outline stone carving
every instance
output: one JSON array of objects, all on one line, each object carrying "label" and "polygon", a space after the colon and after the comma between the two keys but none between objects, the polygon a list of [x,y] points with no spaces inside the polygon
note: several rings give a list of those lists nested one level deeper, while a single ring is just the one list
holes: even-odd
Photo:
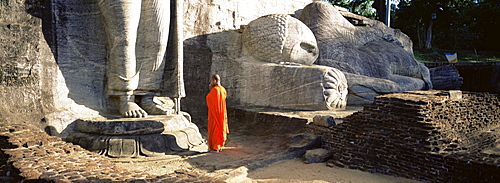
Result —
[{"label": "stone carving", "polygon": [[318,55],[318,51],[315,38],[311,31],[300,21],[288,15],[273,14],[264,16],[252,21],[240,31],[229,31],[211,35],[208,42],[213,54],[212,72],[219,73],[221,77],[226,78],[224,85],[228,87],[228,103],[235,105],[272,107],[287,109],[312,110],[343,109],[346,105],[347,85],[344,74],[332,67],[312,65]]},{"label": "stone carving", "polygon": [[[106,31],[108,35],[108,45],[109,49],[108,58],[108,96],[119,96],[119,110],[123,117],[144,117],[150,114],[163,114],[172,113],[174,109],[169,109],[168,107],[154,101],[153,97],[158,95],[162,92],[164,79],[169,79],[178,80],[170,87],[178,91],[172,92],[174,96],[168,96],[175,98],[176,106],[178,106],[179,97],[184,97],[184,93],[182,77],[175,77],[164,78],[165,56],[169,40],[170,20],[170,1],[150,0],[122,0],[118,1],[100,0],[98,3],[104,20]],[[182,57],[172,60],[178,73],[177,76],[182,75]],[[139,105],[136,103],[135,96],[139,96]],[[181,33],[182,29],[173,31]],[[176,45],[179,49],[183,46]],[[179,53],[176,55],[180,56],[183,54]]]},{"label": "stone carving", "polygon": [[68,141],[79,145],[88,150],[93,151],[106,156],[120,158],[128,157],[151,156],[157,156],[179,152],[188,151],[203,152],[208,150],[204,140],[199,132],[198,128],[195,124],[190,122],[190,118],[180,115],[170,115],[168,116],[151,116],[144,118],[117,118],[113,119],[100,117],[89,119],[81,119],[77,121],[77,128],[78,132],[68,136]]},{"label": "stone carving", "polygon": [[243,33],[243,44],[244,52],[259,60],[273,63],[288,62],[308,65],[312,65],[318,56],[318,50],[316,40],[314,36],[303,23],[288,15],[280,14],[274,14],[261,17],[249,23]]},{"label": "stone carving", "polygon": [[[189,114],[180,111],[180,98],[185,96],[182,75],[182,5],[181,1],[141,0],[99,0],[98,2],[108,35],[108,96],[119,98],[119,111],[121,116],[105,114],[101,116],[76,120],[76,133],[70,134],[67,139],[71,142],[104,155],[121,158],[126,157],[155,156],[173,153],[181,151],[192,151],[203,152],[209,150],[197,127],[192,121]],[[167,51],[167,44],[172,47],[174,51]],[[168,90],[164,90],[164,85],[168,86]],[[157,97],[163,95],[169,97]]]},{"label": "stone carving", "polygon": [[447,64],[447,65],[435,67],[429,69],[434,89],[443,90],[459,90],[461,86],[463,83],[463,79],[459,74],[458,70],[456,68],[453,64]]},{"label": "stone carving", "polygon": [[[116,101],[108,101],[106,85],[107,81],[106,35],[97,0],[42,0],[8,1],[0,0],[2,14],[0,18],[3,51],[0,55],[2,57],[1,70],[8,73],[3,75],[0,95],[2,99],[0,107],[1,118],[14,123],[30,121],[38,125],[42,118],[42,128],[52,129],[51,134],[66,138],[67,134],[73,133],[71,124],[78,118],[96,115],[108,110],[115,112],[119,109],[111,109],[109,104]],[[184,63],[184,82],[187,98],[182,98],[182,104],[192,114],[194,124],[206,120],[206,107],[198,104],[206,94],[206,80],[210,75],[211,59],[212,55],[206,43],[206,35],[227,30],[233,30],[250,21],[263,15],[274,13],[292,14],[313,0],[286,1],[278,0],[252,0],[210,1],[187,0],[183,1],[184,46]],[[6,86],[4,82],[16,84],[16,87]],[[165,83],[168,89],[173,86]],[[14,74],[17,78],[6,74]],[[166,72],[171,71],[167,67]]]},{"label": "stone carving", "polygon": [[[405,35],[399,31],[387,27],[380,22],[345,12],[342,12],[333,6],[325,2],[316,1],[306,6],[301,13],[299,19],[309,27],[315,35],[318,42],[319,52],[319,57],[315,64],[330,66],[341,70],[346,76],[349,88],[348,104],[370,104],[375,96],[386,93],[391,93],[412,90],[432,89],[432,83],[430,79],[429,70],[421,63],[414,59],[411,47],[411,40]],[[356,19],[363,19],[356,24],[364,26],[355,26],[346,19],[345,16],[351,20]],[[358,23],[363,21],[363,25]]]}]

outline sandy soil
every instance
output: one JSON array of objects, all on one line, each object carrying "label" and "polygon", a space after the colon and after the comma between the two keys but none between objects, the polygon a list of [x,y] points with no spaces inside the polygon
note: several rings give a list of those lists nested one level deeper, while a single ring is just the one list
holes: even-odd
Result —
[{"label": "sandy soil", "polygon": [[[188,160],[180,157],[175,158],[171,157],[171,159],[165,160],[133,161],[117,163],[120,167],[135,170],[139,170],[156,175],[161,175],[173,172],[174,170],[183,169],[229,182],[256,183],[271,183],[278,182],[301,183],[358,183],[416,183],[419,181],[380,174],[373,174],[356,170],[325,166],[325,163],[305,164],[300,159],[286,160],[280,161],[269,166],[249,172],[249,170],[243,166],[237,168],[221,169],[212,171],[208,171],[202,168],[198,168],[194,165],[190,164]],[[222,154],[214,154],[214,156],[225,156]]]},{"label": "sandy soil", "polygon": [[294,160],[287,160],[276,163],[268,167],[259,169],[248,174],[247,178],[251,178],[251,182],[264,183],[276,182],[307,183],[332,183],[334,182],[343,183],[415,183],[419,181],[379,174],[372,174],[356,170],[333,167],[327,167],[324,163],[308,164],[303,163],[300,159],[296,159]]},{"label": "sandy soil", "polygon": [[261,183],[277,182],[308,183],[335,182],[346,183],[350,182],[395,183],[404,183],[419,182],[413,180],[385,175],[379,174],[373,174],[356,170],[333,167],[329,167],[324,163],[306,164],[300,159],[282,160],[274,163],[261,166],[256,169],[252,170],[247,167],[252,167],[284,150],[272,139],[260,139],[254,136],[250,137],[241,135],[228,141],[227,146],[222,152],[218,153],[184,154],[186,155],[167,155],[159,157],[122,159],[109,159],[121,167],[132,170],[140,170],[155,175],[162,175],[174,172],[176,170],[182,169],[228,182]]},{"label": "sandy soil", "polygon": [[[326,166],[326,163],[304,164],[300,158],[282,158],[282,154],[293,142],[289,141],[290,137],[279,133],[258,133],[261,126],[252,126],[255,124],[233,124],[225,147],[221,153],[182,154],[174,155],[167,155],[158,157],[120,159],[109,159],[123,168],[134,170],[140,170],[155,175],[164,175],[180,169],[187,170],[202,175],[211,177],[228,182],[241,182],[248,183],[291,182],[295,183],[302,182],[306,183],[335,182],[345,183],[349,182],[376,183],[402,183],[419,182],[413,180],[385,175],[379,174],[373,174],[356,170],[333,167]],[[277,111],[273,112],[266,112],[273,115],[280,115],[292,117],[301,117],[308,119],[320,114],[321,111],[307,112],[294,111],[290,112]],[[354,112],[360,110],[360,108],[353,108],[343,111],[326,111],[325,113],[341,118]],[[206,129],[200,129],[202,136],[207,137]],[[234,127],[240,127],[239,129],[247,129],[247,133]],[[252,132],[248,134],[248,128]]]}]

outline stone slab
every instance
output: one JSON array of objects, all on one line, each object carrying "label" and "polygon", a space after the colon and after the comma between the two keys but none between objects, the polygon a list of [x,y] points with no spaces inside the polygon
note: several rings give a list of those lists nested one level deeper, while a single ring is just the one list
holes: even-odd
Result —
[{"label": "stone slab", "polygon": [[90,151],[98,153],[109,157],[118,158],[140,157],[147,156],[145,157],[159,156],[169,154],[176,154],[180,152],[192,151],[193,152],[205,152],[209,150],[205,140],[202,137],[197,127],[192,123],[188,127],[171,132],[163,132],[160,134],[132,135],[106,135],[86,133],[75,133],[68,136],[67,141],[77,144]]},{"label": "stone slab", "polygon": [[174,131],[185,128],[190,125],[189,121],[185,116],[181,115],[151,115],[147,117],[143,118],[123,118],[117,115],[115,116],[101,116],[84,119],[77,120],[77,129],[79,132],[95,134],[108,135],[136,135],[155,134],[159,134],[165,131]]}]

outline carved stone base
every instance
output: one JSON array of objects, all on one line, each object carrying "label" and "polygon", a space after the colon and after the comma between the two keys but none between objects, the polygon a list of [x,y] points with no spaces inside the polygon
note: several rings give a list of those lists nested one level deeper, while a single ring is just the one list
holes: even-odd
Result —
[{"label": "carved stone base", "polygon": [[118,116],[112,117],[100,117],[89,119],[81,119],[77,121],[77,132],[68,136],[67,141],[77,144],[88,150],[111,157],[123,158],[128,157],[151,156],[156,156],[187,151],[206,152],[208,149],[206,142],[202,137],[197,126],[189,120],[190,116],[178,115],[157,115],[144,118],[122,118]]}]

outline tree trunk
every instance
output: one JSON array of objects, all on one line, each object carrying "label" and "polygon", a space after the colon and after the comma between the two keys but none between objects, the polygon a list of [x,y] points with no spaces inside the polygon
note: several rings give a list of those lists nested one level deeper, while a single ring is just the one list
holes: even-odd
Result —
[{"label": "tree trunk", "polygon": [[432,38],[432,28],[434,21],[432,18],[429,23],[426,35],[425,49],[430,49],[432,48],[431,44]]},{"label": "tree trunk", "polygon": [[386,5],[385,7],[385,0],[375,0],[372,5],[373,8],[376,9],[377,15],[377,19],[380,21],[385,22],[385,16],[386,18],[385,13],[386,15],[385,9]]},{"label": "tree trunk", "polygon": [[423,42],[424,38],[422,37],[421,32],[423,32],[421,29],[421,28],[420,24],[421,26],[420,22],[417,26],[417,32],[418,44],[419,48],[423,48],[423,44],[424,46]]}]

